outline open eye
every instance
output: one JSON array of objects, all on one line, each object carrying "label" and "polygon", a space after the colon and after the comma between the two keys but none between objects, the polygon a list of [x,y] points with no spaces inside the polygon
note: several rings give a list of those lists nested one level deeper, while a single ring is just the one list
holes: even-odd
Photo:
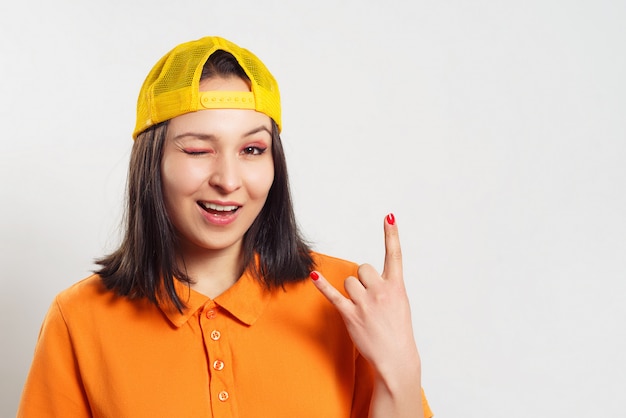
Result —
[{"label": "open eye", "polygon": [[248,146],[244,148],[243,147],[242,153],[248,155],[259,155],[263,154],[266,150],[267,148],[255,146]]}]

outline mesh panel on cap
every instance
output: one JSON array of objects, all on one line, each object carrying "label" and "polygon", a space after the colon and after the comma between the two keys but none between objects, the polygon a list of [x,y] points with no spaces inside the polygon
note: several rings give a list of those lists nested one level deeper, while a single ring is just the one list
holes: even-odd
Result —
[{"label": "mesh panel on cap", "polygon": [[255,101],[255,110],[266,114],[276,122],[280,132],[281,121],[280,99],[277,83],[265,66],[254,54],[224,39],[217,37],[206,37],[198,40],[180,44],[163,57],[153,68],[146,79],[141,89],[137,105],[137,121],[133,137],[149,127],[174,117],[200,109],[198,84],[204,64],[210,55],[218,49],[231,53],[249,76]]},{"label": "mesh panel on cap", "polygon": [[264,65],[252,54],[247,54],[243,58],[243,65],[248,71],[255,83],[263,92],[259,95],[257,95],[258,107],[264,110],[270,110],[275,108],[280,105],[275,100],[271,100],[274,95],[278,93],[274,91],[275,81],[267,76],[270,74],[264,69]]},{"label": "mesh panel on cap", "polygon": [[197,49],[188,49],[179,53],[172,55],[168,61],[165,70],[154,84],[154,94],[159,95],[171,91],[192,86],[193,78],[197,71],[201,71],[203,67],[199,67],[200,61],[210,48],[199,48]]}]

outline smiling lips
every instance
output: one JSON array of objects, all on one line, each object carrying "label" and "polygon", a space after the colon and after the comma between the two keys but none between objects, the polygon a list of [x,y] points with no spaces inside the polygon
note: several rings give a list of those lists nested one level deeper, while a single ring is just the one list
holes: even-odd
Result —
[{"label": "smiling lips", "polygon": [[233,221],[236,217],[236,213],[241,206],[237,205],[221,205],[216,203],[210,202],[198,202],[199,205],[203,210],[205,214],[205,218],[210,222],[215,224],[222,225],[227,224]]},{"label": "smiling lips", "polygon": [[241,206],[233,205],[221,205],[209,202],[199,202],[200,206],[204,208],[208,212],[217,214],[236,211]]}]

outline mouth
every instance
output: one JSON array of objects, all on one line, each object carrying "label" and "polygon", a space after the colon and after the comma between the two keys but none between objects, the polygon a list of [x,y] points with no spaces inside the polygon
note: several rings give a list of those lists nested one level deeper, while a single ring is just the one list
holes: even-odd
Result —
[{"label": "mouth", "polygon": [[241,206],[235,205],[220,205],[215,203],[207,202],[198,202],[198,205],[205,211],[213,215],[222,216],[231,215],[238,211]]}]

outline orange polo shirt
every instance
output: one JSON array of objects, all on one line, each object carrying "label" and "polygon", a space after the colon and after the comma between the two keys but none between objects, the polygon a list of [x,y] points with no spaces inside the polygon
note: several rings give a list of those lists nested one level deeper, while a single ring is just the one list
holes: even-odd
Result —
[{"label": "orange polo shirt", "polygon": [[[151,418],[240,417],[244,418],[367,417],[372,388],[372,374],[369,366],[356,350],[337,311],[308,280],[269,292],[249,274],[244,274],[231,288],[213,300],[180,284],[177,289],[189,305],[182,315],[174,309],[157,307],[145,300],[131,300],[107,290],[96,274],[58,294],[43,323],[30,372],[26,382],[17,417],[70,417]],[[339,289],[347,276],[356,274],[356,264],[314,253],[317,269]],[[426,400],[422,397],[426,417],[432,416]]]}]

